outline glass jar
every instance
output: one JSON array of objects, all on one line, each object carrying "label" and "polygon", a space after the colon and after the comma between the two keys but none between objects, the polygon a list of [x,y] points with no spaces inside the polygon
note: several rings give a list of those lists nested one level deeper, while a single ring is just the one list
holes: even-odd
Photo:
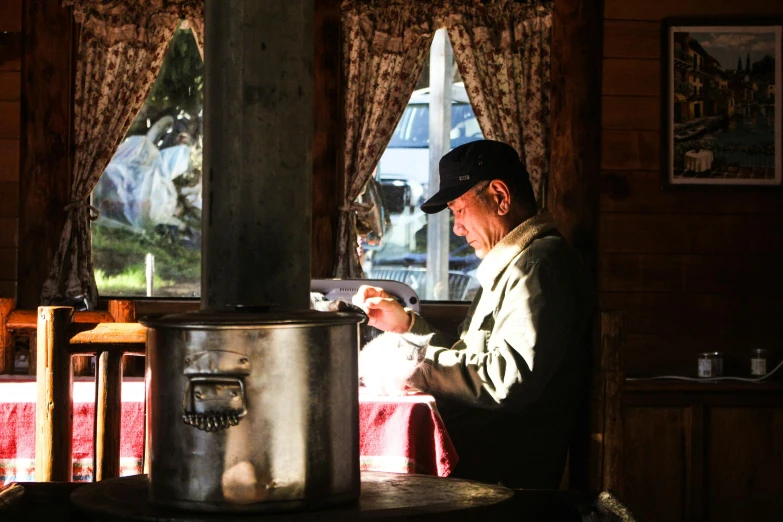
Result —
[{"label": "glass jar", "polygon": [[752,350],[751,359],[751,376],[763,376],[767,374],[767,350],[762,348],[757,348]]},{"label": "glass jar", "polygon": [[723,372],[723,355],[719,352],[706,352],[701,354],[698,359],[698,377],[705,378],[709,378],[722,376]]}]

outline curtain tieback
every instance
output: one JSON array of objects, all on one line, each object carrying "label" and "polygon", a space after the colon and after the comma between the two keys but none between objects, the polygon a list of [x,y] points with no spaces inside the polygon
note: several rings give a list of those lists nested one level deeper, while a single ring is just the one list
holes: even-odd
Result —
[{"label": "curtain tieback", "polygon": [[344,205],[340,206],[339,210],[343,212],[350,212],[354,211],[360,216],[365,216],[369,214],[374,208],[374,204],[371,203],[367,204],[357,203],[353,203],[348,206]]},{"label": "curtain tieback", "polygon": [[77,200],[73,200],[67,204],[64,208],[65,211],[68,212],[86,207],[88,211],[88,217],[90,221],[96,221],[100,216],[100,211],[95,207],[89,204],[86,199],[81,199]]}]

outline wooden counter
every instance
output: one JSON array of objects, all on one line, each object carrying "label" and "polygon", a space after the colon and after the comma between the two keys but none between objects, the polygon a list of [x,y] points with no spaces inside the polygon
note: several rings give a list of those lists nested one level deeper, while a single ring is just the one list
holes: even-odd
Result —
[{"label": "wooden counter", "polygon": [[783,418],[783,381],[746,382],[726,381],[708,383],[673,380],[625,381],[623,405],[623,485],[621,496],[641,520],[696,521],[783,520]]}]

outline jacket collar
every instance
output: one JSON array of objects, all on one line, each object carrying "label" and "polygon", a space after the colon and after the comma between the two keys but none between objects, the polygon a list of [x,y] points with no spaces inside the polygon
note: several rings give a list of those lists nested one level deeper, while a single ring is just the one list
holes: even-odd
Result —
[{"label": "jacket collar", "polygon": [[499,277],[510,263],[537,237],[541,234],[555,230],[556,226],[553,216],[548,212],[543,212],[524,221],[510,232],[489,251],[477,269],[476,276],[483,289],[491,292]]}]

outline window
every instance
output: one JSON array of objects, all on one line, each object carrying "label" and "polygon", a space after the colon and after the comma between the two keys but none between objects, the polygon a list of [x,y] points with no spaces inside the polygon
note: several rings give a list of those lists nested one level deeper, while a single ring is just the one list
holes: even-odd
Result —
[{"label": "window", "polygon": [[203,62],[191,31],[179,29],[173,37],[158,77],[145,103],[92,193],[92,204],[101,211],[100,218],[92,224],[93,257],[98,288],[101,295],[124,296],[143,296],[192,297],[200,295],[201,191],[203,73]]},{"label": "window", "polygon": [[[474,274],[480,261],[465,240],[453,234],[453,216],[449,216],[450,224],[444,238],[448,243],[448,289],[427,290],[428,254],[428,217],[418,208],[432,193],[429,188],[430,166],[429,162],[430,108],[429,64],[426,64],[417,87],[409,101],[376,170],[373,182],[379,184],[384,213],[389,224],[380,241],[363,240],[363,266],[366,277],[373,279],[391,279],[403,282],[412,287],[422,299],[463,301],[472,299],[479,286]],[[452,63],[453,76],[449,139],[451,148],[483,138],[480,128],[456,68]]]}]

